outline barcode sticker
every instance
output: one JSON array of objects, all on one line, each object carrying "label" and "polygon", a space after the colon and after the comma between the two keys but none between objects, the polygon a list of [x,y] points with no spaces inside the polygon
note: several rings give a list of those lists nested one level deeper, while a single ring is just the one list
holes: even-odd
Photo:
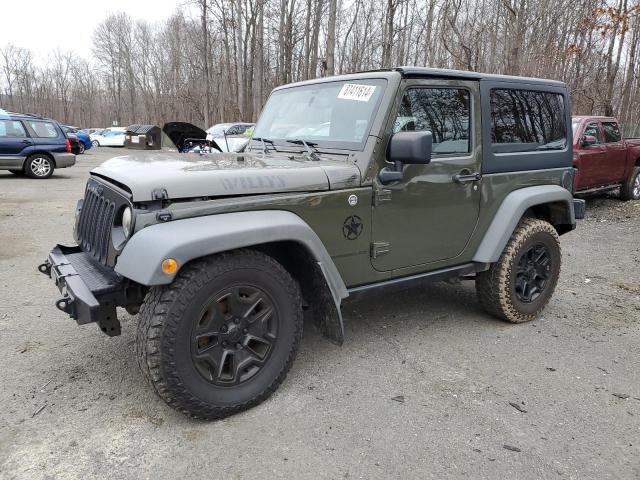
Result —
[{"label": "barcode sticker", "polygon": [[376,88],[376,86],[360,84],[350,84],[346,83],[348,84],[344,84],[341,90],[338,95],[338,99],[352,100],[366,102],[370,100]]}]

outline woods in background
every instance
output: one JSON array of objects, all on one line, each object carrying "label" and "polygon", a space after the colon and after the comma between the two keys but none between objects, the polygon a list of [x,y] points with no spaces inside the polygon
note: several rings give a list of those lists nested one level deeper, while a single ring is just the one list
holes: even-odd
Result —
[{"label": "woods in background", "polygon": [[53,51],[45,65],[37,64],[31,51],[10,45],[0,46],[0,106],[5,109],[51,116],[65,123],[86,127],[148,123],[162,124],[166,121],[188,121],[206,128],[219,121],[255,120],[271,89],[280,84],[323,76],[411,64],[565,80],[571,89],[574,114],[617,114],[629,135],[640,133],[640,81],[638,76],[640,32],[640,0],[199,0],[191,0],[190,8],[179,6],[167,21],[156,25],[130,18],[126,13],[111,14],[94,30],[92,58],[82,58],[71,52]]}]

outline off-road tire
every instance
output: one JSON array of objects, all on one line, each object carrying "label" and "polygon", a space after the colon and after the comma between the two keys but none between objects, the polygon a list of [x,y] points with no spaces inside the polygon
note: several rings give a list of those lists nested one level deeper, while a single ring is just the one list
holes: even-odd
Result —
[{"label": "off-road tire", "polygon": [[620,195],[621,199],[625,201],[632,200],[640,200],[640,167],[635,167],[632,171],[630,177],[621,187],[620,191]]},{"label": "off-road tire", "polygon": [[[25,172],[28,177],[35,179],[49,179],[53,174],[55,167],[52,158],[45,154],[33,154],[26,159],[25,166]],[[42,169],[41,169],[35,165],[42,166]]]},{"label": "off-road tire", "polygon": [[[279,262],[258,251],[244,249],[212,256],[188,264],[180,270],[173,282],[169,285],[151,288],[140,310],[136,344],[138,363],[143,373],[160,397],[171,407],[191,417],[202,419],[216,419],[228,416],[253,407],[268,398],[283,381],[296,356],[303,330],[302,302],[299,286]],[[257,375],[234,387],[220,387],[207,382],[200,376],[191,358],[192,328],[203,304],[222,288],[241,283],[244,279],[257,285],[271,296],[276,310],[281,317],[278,324],[278,337],[269,358]]]},{"label": "off-road tire", "polygon": [[[553,226],[548,222],[534,218],[523,218],[512,235],[498,261],[486,271],[478,273],[476,279],[476,290],[479,301],[487,313],[504,320],[514,323],[521,323],[533,320],[538,317],[549,301],[557,284],[560,271],[561,253],[558,234]],[[543,243],[549,250],[551,259],[550,278],[538,298],[530,303],[523,303],[516,294],[515,285],[516,268],[519,260],[524,252],[533,245]]]}]

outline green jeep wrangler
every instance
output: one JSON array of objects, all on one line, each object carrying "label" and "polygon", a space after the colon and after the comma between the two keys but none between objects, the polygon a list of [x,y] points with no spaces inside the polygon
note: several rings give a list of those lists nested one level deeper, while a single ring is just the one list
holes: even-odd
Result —
[{"label": "green jeep wrangler", "polygon": [[207,155],[147,152],[113,158],[92,171],[76,213],[75,236],[78,246],[56,246],[39,270],[51,276],[64,296],[55,305],[81,324],[95,322],[107,336],[121,333],[116,306],[138,315],[136,350],[143,373],[167,404],[193,417],[213,420],[260,404],[282,383],[297,353],[303,329],[303,314],[311,315],[318,329],[333,342],[343,343],[342,302],[435,280],[475,278],[479,301],[488,313],[515,324],[536,318],[549,301],[558,280],[561,261],[559,236],[572,230],[584,213],[584,201],[572,199],[572,136],[569,95],[563,82],[414,67],[404,67],[314,80],[280,87],[272,92],[244,152]]}]

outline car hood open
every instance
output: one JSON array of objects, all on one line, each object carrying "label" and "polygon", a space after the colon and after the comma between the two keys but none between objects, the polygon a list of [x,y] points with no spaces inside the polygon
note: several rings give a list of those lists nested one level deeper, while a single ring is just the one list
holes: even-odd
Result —
[{"label": "car hood open", "polygon": [[152,192],[166,190],[169,199],[182,199],[187,198],[311,191],[322,191],[356,187],[361,185],[361,175],[356,165],[345,161],[326,158],[319,161],[312,161],[301,155],[283,154],[243,154],[225,153],[204,155],[157,152],[141,152],[136,154],[112,158],[93,170],[93,174],[123,185],[130,190],[136,203],[155,199]]}]

